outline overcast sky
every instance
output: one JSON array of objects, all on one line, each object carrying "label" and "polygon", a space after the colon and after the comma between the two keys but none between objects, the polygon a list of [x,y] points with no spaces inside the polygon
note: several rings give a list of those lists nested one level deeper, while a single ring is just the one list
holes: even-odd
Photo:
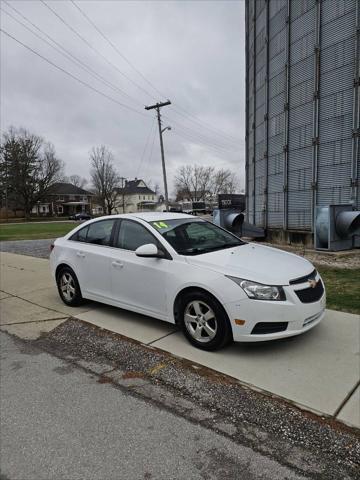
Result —
[{"label": "overcast sky", "polygon": [[[170,99],[173,105],[162,108],[163,127],[170,125],[173,130],[163,133],[170,191],[176,169],[183,164],[209,165],[233,169],[244,187],[245,132],[245,1],[84,1],[78,1],[77,5],[116,47],[118,52],[100,35],[70,0],[48,1],[48,5],[68,24],[70,28],[40,1],[1,1],[1,28],[50,61],[114,100],[110,100],[86,87],[1,33],[1,129],[6,130],[10,125],[21,126],[53,143],[59,156],[66,164],[66,175],[75,174],[89,177],[89,152],[92,146],[104,144],[112,150],[119,173],[130,179],[136,177],[162,185],[161,159],[155,110],[145,111],[143,106]],[[50,42],[34,25],[42,30],[83,64],[82,68],[45,43],[5,13],[5,11]],[[104,78],[94,77],[95,73]],[[10,7],[21,13],[22,17]]]}]

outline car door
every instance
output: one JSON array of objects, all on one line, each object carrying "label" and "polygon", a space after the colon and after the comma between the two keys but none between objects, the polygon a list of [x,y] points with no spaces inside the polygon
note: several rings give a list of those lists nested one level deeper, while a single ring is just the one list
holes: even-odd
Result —
[{"label": "car door", "polygon": [[122,303],[124,307],[143,312],[161,318],[167,317],[166,300],[166,280],[172,261],[165,258],[151,258],[139,257],[135,254],[135,250],[140,246],[146,244],[153,243],[160,247],[159,242],[149,229],[140,223],[134,220],[122,219],[116,236],[114,240],[114,246],[119,249],[118,261],[121,265],[117,265],[114,261],[112,262],[111,275],[112,291],[114,300]]},{"label": "car door", "polygon": [[74,260],[76,267],[76,273],[78,277],[83,296],[87,298],[99,300],[106,300],[111,298],[111,288],[110,271],[112,243],[116,219],[104,219],[90,224],[80,230],[70,239],[75,241],[72,247]]}]

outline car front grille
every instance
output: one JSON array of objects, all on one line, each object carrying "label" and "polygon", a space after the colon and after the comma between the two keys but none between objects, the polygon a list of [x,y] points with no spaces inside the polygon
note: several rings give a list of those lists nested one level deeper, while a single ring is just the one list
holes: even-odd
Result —
[{"label": "car front grille", "polygon": [[268,334],[280,332],[287,330],[288,322],[258,322],[254,327],[251,333],[251,335],[264,334]]},{"label": "car front grille", "polygon": [[295,290],[295,292],[298,297],[302,303],[310,303],[315,302],[320,300],[324,292],[324,288],[321,280],[319,279],[314,288],[310,287],[303,289],[299,290]]},{"label": "car front grille", "polygon": [[316,278],[316,276],[317,272],[315,268],[311,273],[305,276],[296,278],[289,281],[289,283],[290,285],[297,284],[305,283]]}]

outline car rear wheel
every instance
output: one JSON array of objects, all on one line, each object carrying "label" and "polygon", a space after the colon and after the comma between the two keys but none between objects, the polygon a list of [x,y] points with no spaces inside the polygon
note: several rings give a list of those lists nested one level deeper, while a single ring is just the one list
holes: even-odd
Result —
[{"label": "car rear wheel", "polygon": [[75,274],[70,267],[64,267],[57,273],[57,285],[60,297],[65,304],[69,306],[77,306],[83,303],[83,300],[79,283]]},{"label": "car rear wheel", "polygon": [[198,348],[209,351],[221,348],[230,342],[232,339],[231,327],[226,312],[220,303],[212,296],[201,291],[195,291],[185,294],[181,299],[179,311],[183,332],[188,341]]}]

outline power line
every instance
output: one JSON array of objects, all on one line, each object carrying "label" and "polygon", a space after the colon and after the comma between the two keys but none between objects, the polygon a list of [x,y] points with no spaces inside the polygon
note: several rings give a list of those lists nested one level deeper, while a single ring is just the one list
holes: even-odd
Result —
[{"label": "power line", "polygon": [[[127,94],[121,89],[107,80],[92,69],[83,62],[76,57],[50,36],[32,22],[25,16],[15,8],[13,7],[5,0],[5,3],[20,16],[32,25],[55,44],[53,45],[45,39],[43,38],[22,22],[11,14],[5,10],[0,5],[0,10],[1,10],[15,21],[21,25],[27,30],[31,32],[35,36],[41,40],[69,60],[84,70],[98,80],[100,80],[105,85],[111,88],[116,91],[118,91],[136,103],[137,103],[137,100]],[[58,48],[57,48],[56,44],[60,47]],[[205,139],[207,137],[201,136]],[[177,123],[175,120],[173,123]],[[180,126],[182,124],[177,124]],[[185,129],[187,127],[182,127]]]},{"label": "power line", "polygon": [[190,128],[184,126],[176,121],[175,121],[166,115],[163,115],[163,117],[170,121],[174,124],[179,128],[189,135],[205,144],[211,145],[215,147],[220,150],[222,150],[225,152],[229,152],[234,151],[236,150],[234,146],[228,147],[213,140],[209,140],[206,136],[197,133],[197,132]]},{"label": "power line", "polygon": [[[104,33],[98,26],[84,11],[74,0],[70,0],[74,6],[82,15],[88,22],[114,50],[147,84],[152,87],[155,92],[159,95],[164,98],[168,98],[170,96],[166,95],[161,92],[157,88],[144,74],[138,69],[133,64]],[[178,106],[177,107],[173,106],[172,111],[186,118],[194,124],[197,124],[206,129],[234,143],[238,143],[239,140],[231,135],[224,133],[200,120],[199,121],[196,117],[189,113],[184,109]],[[150,96],[154,98],[152,94],[146,90],[145,90]],[[194,119],[190,118],[194,116]]]},{"label": "power line", "polygon": [[45,39],[43,38],[25,24],[8,12],[1,7],[0,9],[9,16],[15,21],[21,25],[35,36],[41,40],[80,68],[82,69],[102,83],[113,90],[118,92],[130,100],[137,104],[138,100],[133,97],[129,95],[123,90],[116,85],[109,81],[86,64],[81,60],[74,55],[45,32],[20,12],[16,8],[11,6],[6,0],[4,0],[6,4],[20,16],[49,39],[56,45],[53,45]]},{"label": "power line", "polygon": [[102,92],[96,88],[85,82],[66,70],[56,64],[36,51],[13,36],[6,31],[0,27],[0,31],[10,38],[48,63],[54,67],[67,75],[89,89],[95,92],[113,102],[135,113],[144,117],[148,117],[144,114],[127,105],[122,103],[110,96]]},{"label": "power line", "polygon": [[[60,67],[50,60],[40,54],[14,37],[4,30],[0,29],[4,34],[11,38],[18,43],[51,65],[64,73],[88,88],[103,96],[109,100],[115,103],[136,113],[146,117],[146,115],[133,109],[133,108],[120,102],[88,84],[75,76],[61,67]],[[177,133],[181,137],[191,141],[200,143],[223,154],[216,145],[209,144],[209,142],[198,137],[191,130],[187,129],[178,124],[180,129],[182,129],[186,134]]]},{"label": "power line", "polygon": [[155,127],[154,131],[152,143],[150,153],[147,160],[145,165],[144,168],[144,173],[147,169],[148,165],[149,165],[152,158],[153,151],[156,135],[156,129]]},{"label": "power line", "polygon": [[[136,171],[136,177],[138,177],[139,173],[140,173],[146,150],[148,145],[149,140],[151,136],[155,122],[156,117],[154,117],[153,121],[150,128],[149,133],[147,137],[145,145],[142,153],[140,162]],[[154,138],[155,136],[156,130],[154,133]]]},{"label": "power line", "polygon": [[150,94],[139,85],[135,82],[127,75],[121,71],[118,67],[105,56],[89,42],[58,13],[43,0],[40,0],[42,4],[48,8],[60,21],[78,37],[93,51],[110,65],[125,78],[133,84],[138,88],[148,95]]},{"label": "power line", "polygon": [[[192,115],[185,112],[187,111],[177,105],[177,108],[173,107],[172,111],[185,118],[189,117],[188,118],[188,121],[192,122],[192,123],[200,125],[200,126],[205,125],[205,128],[212,132],[224,137],[228,137],[227,141],[230,142],[239,144],[239,139],[236,138],[231,135],[220,132],[219,131],[219,130],[206,124],[205,122],[198,120],[194,116],[194,121],[191,117],[194,115]],[[181,110],[184,112],[186,113],[182,113]]]},{"label": "power line", "polygon": [[[132,69],[147,83],[154,89],[155,92],[161,96],[163,96],[161,92],[138,70],[121,52],[117,47],[103,32],[90,18],[80,7],[74,0],[70,0],[72,3],[84,17],[96,30],[105,40]],[[152,94],[147,91],[150,96],[154,98]]]},{"label": "power line", "polygon": [[219,149],[211,145],[196,138],[192,137],[187,134],[185,134],[182,132],[174,129],[172,132],[173,134],[181,137],[186,140],[191,142],[194,143],[200,144],[200,146],[204,146],[214,151],[223,156],[226,155],[226,152],[222,151]]},{"label": "power line", "polygon": [[[136,103],[138,101],[132,97],[118,87],[107,80],[84,63],[67,50],[32,22],[13,7],[6,1],[6,4],[48,38],[66,52],[67,58],[72,57],[75,61],[75,62],[70,58],[73,62],[82,65],[94,78],[94,75],[102,81],[107,86],[118,91]],[[174,120],[170,119],[171,122],[177,124],[179,128],[183,129],[185,133],[189,136],[191,140],[199,142],[209,146],[210,143],[217,148],[224,149],[224,150],[228,148],[223,145],[221,145],[213,140],[209,140],[206,136],[182,125]],[[49,9],[73,32],[92,49],[115,68],[122,74],[122,72],[104,56],[99,52],[83,37],[74,29],[56,12],[42,0],[40,1]],[[126,108],[131,109],[128,105],[122,104],[115,99],[101,92],[74,76],[73,76],[76,80],[107,98],[120,104]],[[34,32],[8,12],[2,10],[6,13],[36,36],[63,55],[64,54],[44,39],[40,37]],[[86,18],[88,16],[73,2],[74,6],[83,13]],[[105,39],[105,36],[95,25],[93,25]],[[44,57],[42,58],[50,63],[52,62]],[[137,69],[128,61],[128,62],[137,72]],[[116,49],[116,48],[109,39],[109,43]],[[62,69],[55,64],[52,64],[57,68]],[[146,79],[139,71],[138,73],[146,80]],[[73,75],[63,70],[66,74]],[[117,53],[122,56],[121,51]],[[145,92],[151,95],[146,89]],[[88,22],[92,22],[88,17]],[[190,117],[190,121],[195,122]]]}]

